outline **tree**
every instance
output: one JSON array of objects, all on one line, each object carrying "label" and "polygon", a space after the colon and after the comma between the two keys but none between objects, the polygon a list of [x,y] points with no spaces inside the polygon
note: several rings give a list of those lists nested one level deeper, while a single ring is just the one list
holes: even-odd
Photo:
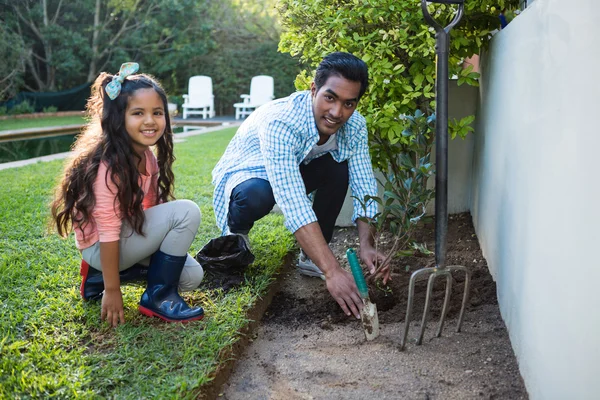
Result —
[{"label": "tree", "polygon": [[15,95],[22,84],[25,67],[25,50],[15,36],[2,25],[0,25],[0,59],[3,60],[0,64],[0,99],[7,98]]},{"label": "tree", "polygon": [[[27,73],[23,84],[26,89],[33,90],[56,90],[56,76],[62,70],[63,56],[67,47],[71,53],[77,48],[85,45],[80,34],[72,34],[61,25],[61,17],[69,16],[70,12],[64,7],[62,1],[43,0],[38,2],[28,0],[19,2],[13,2],[6,0],[2,0],[0,11],[4,27],[10,34],[12,40],[11,44],[24,49],[24,59]],[[76,62],[76,58],[71,57],[68,62]]]},{"label": "tree", "polygon": [[[280,24],[274,0],[233,0],[223,2],[215,17],[220,23],[213,31],[215,46],[211,51],[202,57],[200,62],[189,68],[189,76],[198,74],[211,76],[213,80],[213,90],[215,94],[215,107],[218,114],[232,114],[233,104],[240,101],[240,94],[248,93],[251,77],[262,74],[273,76],[275,84],[275,97],[284,97],[295,91],[294,80],[300,69],[298,59],[277,51],[280,34]],[[181,93],[185,92],[186,81],[181,83]]]},{"label": "tree", "polygon": [[218,5],[216,0],[200,2],[192,0],[25,0],[20,1],[0,0],[0,19],[14,46],[22,48],[26,69],[23,87],[31,91],[60,90],[91,81],[103,70],[117,71],[122,62],[132,60],[141,63],[143,72],[150,72],[168,80],[184,62],[191,63],[210,49],[213,43],[210,32],[215,20],[209,16]]},{"label": "tree", "polygon": [[37,91],[63,90],[93,81],[101,71],[117,72],[122,62],[133,61],[140,63],[141,71],[155,75],[170,94],[185,94],[189,77],[198,74],[213,76],[217,109],[231,113],[233,103],[239,101],[239,94],[247,92],[251,76],[262,73],[274,76],[276,96],[285,96],[294,90],[293,81],[298,72],[298,61],[287,54],[278,53],[277,48],[280,32],[275,0],[21,0],[0,0],[0,39],[5,39],[0,46],[0,54],[10,54],[9,63],[0,67],[0,72],[6,70],[4,82],[11,82],[10,88],[0,93],[5,99],[20,90]]}]

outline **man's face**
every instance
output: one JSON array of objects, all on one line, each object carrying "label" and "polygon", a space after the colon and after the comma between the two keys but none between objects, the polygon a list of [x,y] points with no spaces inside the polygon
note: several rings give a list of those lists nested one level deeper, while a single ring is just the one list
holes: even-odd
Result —
[{"label": "man's face", "polygon": [[311,85],[311,92],[313,100],[312,107],[315,120],[320,137],[319,144],[325,143],[330,136],[336,133],[341,126],[348,120],[355,110],[357,106],[361,86],[359,82],[351,81],[336,75],[331,75],[320,89],[317,91],[314,81]]}]

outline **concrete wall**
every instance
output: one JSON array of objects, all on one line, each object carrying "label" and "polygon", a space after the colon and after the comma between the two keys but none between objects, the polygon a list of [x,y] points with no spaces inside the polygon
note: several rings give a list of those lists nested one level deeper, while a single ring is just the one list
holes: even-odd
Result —
[{"label": "concrete wall", "polygon": [[600,112],[598,68],[600,64],[600,2],[596,0],[537,0],[494,37],[489,53],[482,58],[482,76],[473,168],[472,215],[482,249],[497,283],[500,306],[531,399],[600,399],[600,314],[597,294],[600,281],[600,260],[593,254],[598,244],[600,220],[600,194],[597,162],[600,140],[596,115]]},{"label": "concrete wall", "polygon": [[[449,141],[448,160],[448,209],[450,213],[456,213],[468,211],[470,207],[471,166],[474,143],[474,135],[469,135],[465,140],[459,138]],[[476,113],[478,94],[477,88],[466,85],[457,86],[456,81],[451,81],[449,85],[449,117],[459,119]],[[352,225],[351,219],[353,210],[351,197],[348,192],[342,211],[336,222],[336,226],[348,226]],[[428,206],[428,213],[434,214],[434,200]],[[429,187],[435,186],[435,176],[429,180]],[[435,150],[431,159],[435,161]]]}]

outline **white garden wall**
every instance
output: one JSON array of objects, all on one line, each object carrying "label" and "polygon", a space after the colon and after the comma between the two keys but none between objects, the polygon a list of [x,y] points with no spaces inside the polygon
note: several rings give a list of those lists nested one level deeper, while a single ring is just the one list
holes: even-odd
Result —
[{"label": "white garden wall", "polygon": [[600,297],[600,261],[595,252],[600,248],[600,183],[598,163],[600,148],[600,128],[598,124],[600,111],[600,0],[537,0],[493,38],[488,54],[482,58],[479,114],[475,137],[471,205],[473,219],[484,254],[497,283],[500,306],[531,399],[600,399]]}]

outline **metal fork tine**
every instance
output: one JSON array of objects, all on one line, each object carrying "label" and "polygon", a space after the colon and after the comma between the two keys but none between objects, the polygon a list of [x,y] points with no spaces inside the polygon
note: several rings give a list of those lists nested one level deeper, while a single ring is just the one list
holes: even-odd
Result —
[{"label": "metal fork tine", "polygon": [[427,320],[433,287],[433,285],[438,274],[435,270],[429,277],[428,282],[426,297],[423,314],[422,319],[420,332],[416,344],[421,346],[424,335],[424,333],[426,326]]},{"label": "metal fork tine", "polygon": [[446,273],[446,291],[443,305],[439,325],[438,330],[435,337],[440,337],[443,329],[444,324],[448,309],[448,306],[451,294],[452,288],[452,277],[450,273]]},{"label": "metal fork tine", "polygon": [[423,268],[412,273],[409,283],[409,288],[407,306],[406,314],[405,319],[405,327],[403,336],[401,339],[400,350],[404,349],[408,335],[410,325],[414,295],[415,284],[417,279],[419,276],[435,270],[432,266],[427,268]]},{"label": "metal fork tine", "polygon": [[421,345],[423,339],[428,317],[433,289],[435,279],[439,276],[446,276],[446,282],[445,295],[436,337],[440,337],[442,333],[449,307],[450,300],[452,293],[452,271],[460,271],[465,273],[465,281],[464,292],[456,332],[460,332],[469,295],[471,276],[471,271],[464,266],[455,265],[440,268],[436,267],[428,267],[420,269],[412,273],[409,284],[408,298],[404,334],[401,339],[400,350],[404,350],[408,335],[411,320],[416,280],[424,275],[429,274],[425,303],[420,331],[416,344]]},{"label": "metal fork tine", "polygon": [[456,332],[460,332],[463,320],[464,314],[470,291],[471,271],[464,266],[460,266],[456,265],[454,266],[448,266],[447,269],[452,270],[465,271],[465,281],[463,298],[460,312]]},{"label": "metal fork tine", "polygon": [[411,276],[409,283],[409,290],[408,295],[407,308],[405,318],[405,327],[403,336],[401,340],[400,350],[403,350],[405,345],[408,334],[410,323],[412,311],[412,307],[414,295],[414,290],[416,278],[420,273],[420,271],[415,271]]}]

